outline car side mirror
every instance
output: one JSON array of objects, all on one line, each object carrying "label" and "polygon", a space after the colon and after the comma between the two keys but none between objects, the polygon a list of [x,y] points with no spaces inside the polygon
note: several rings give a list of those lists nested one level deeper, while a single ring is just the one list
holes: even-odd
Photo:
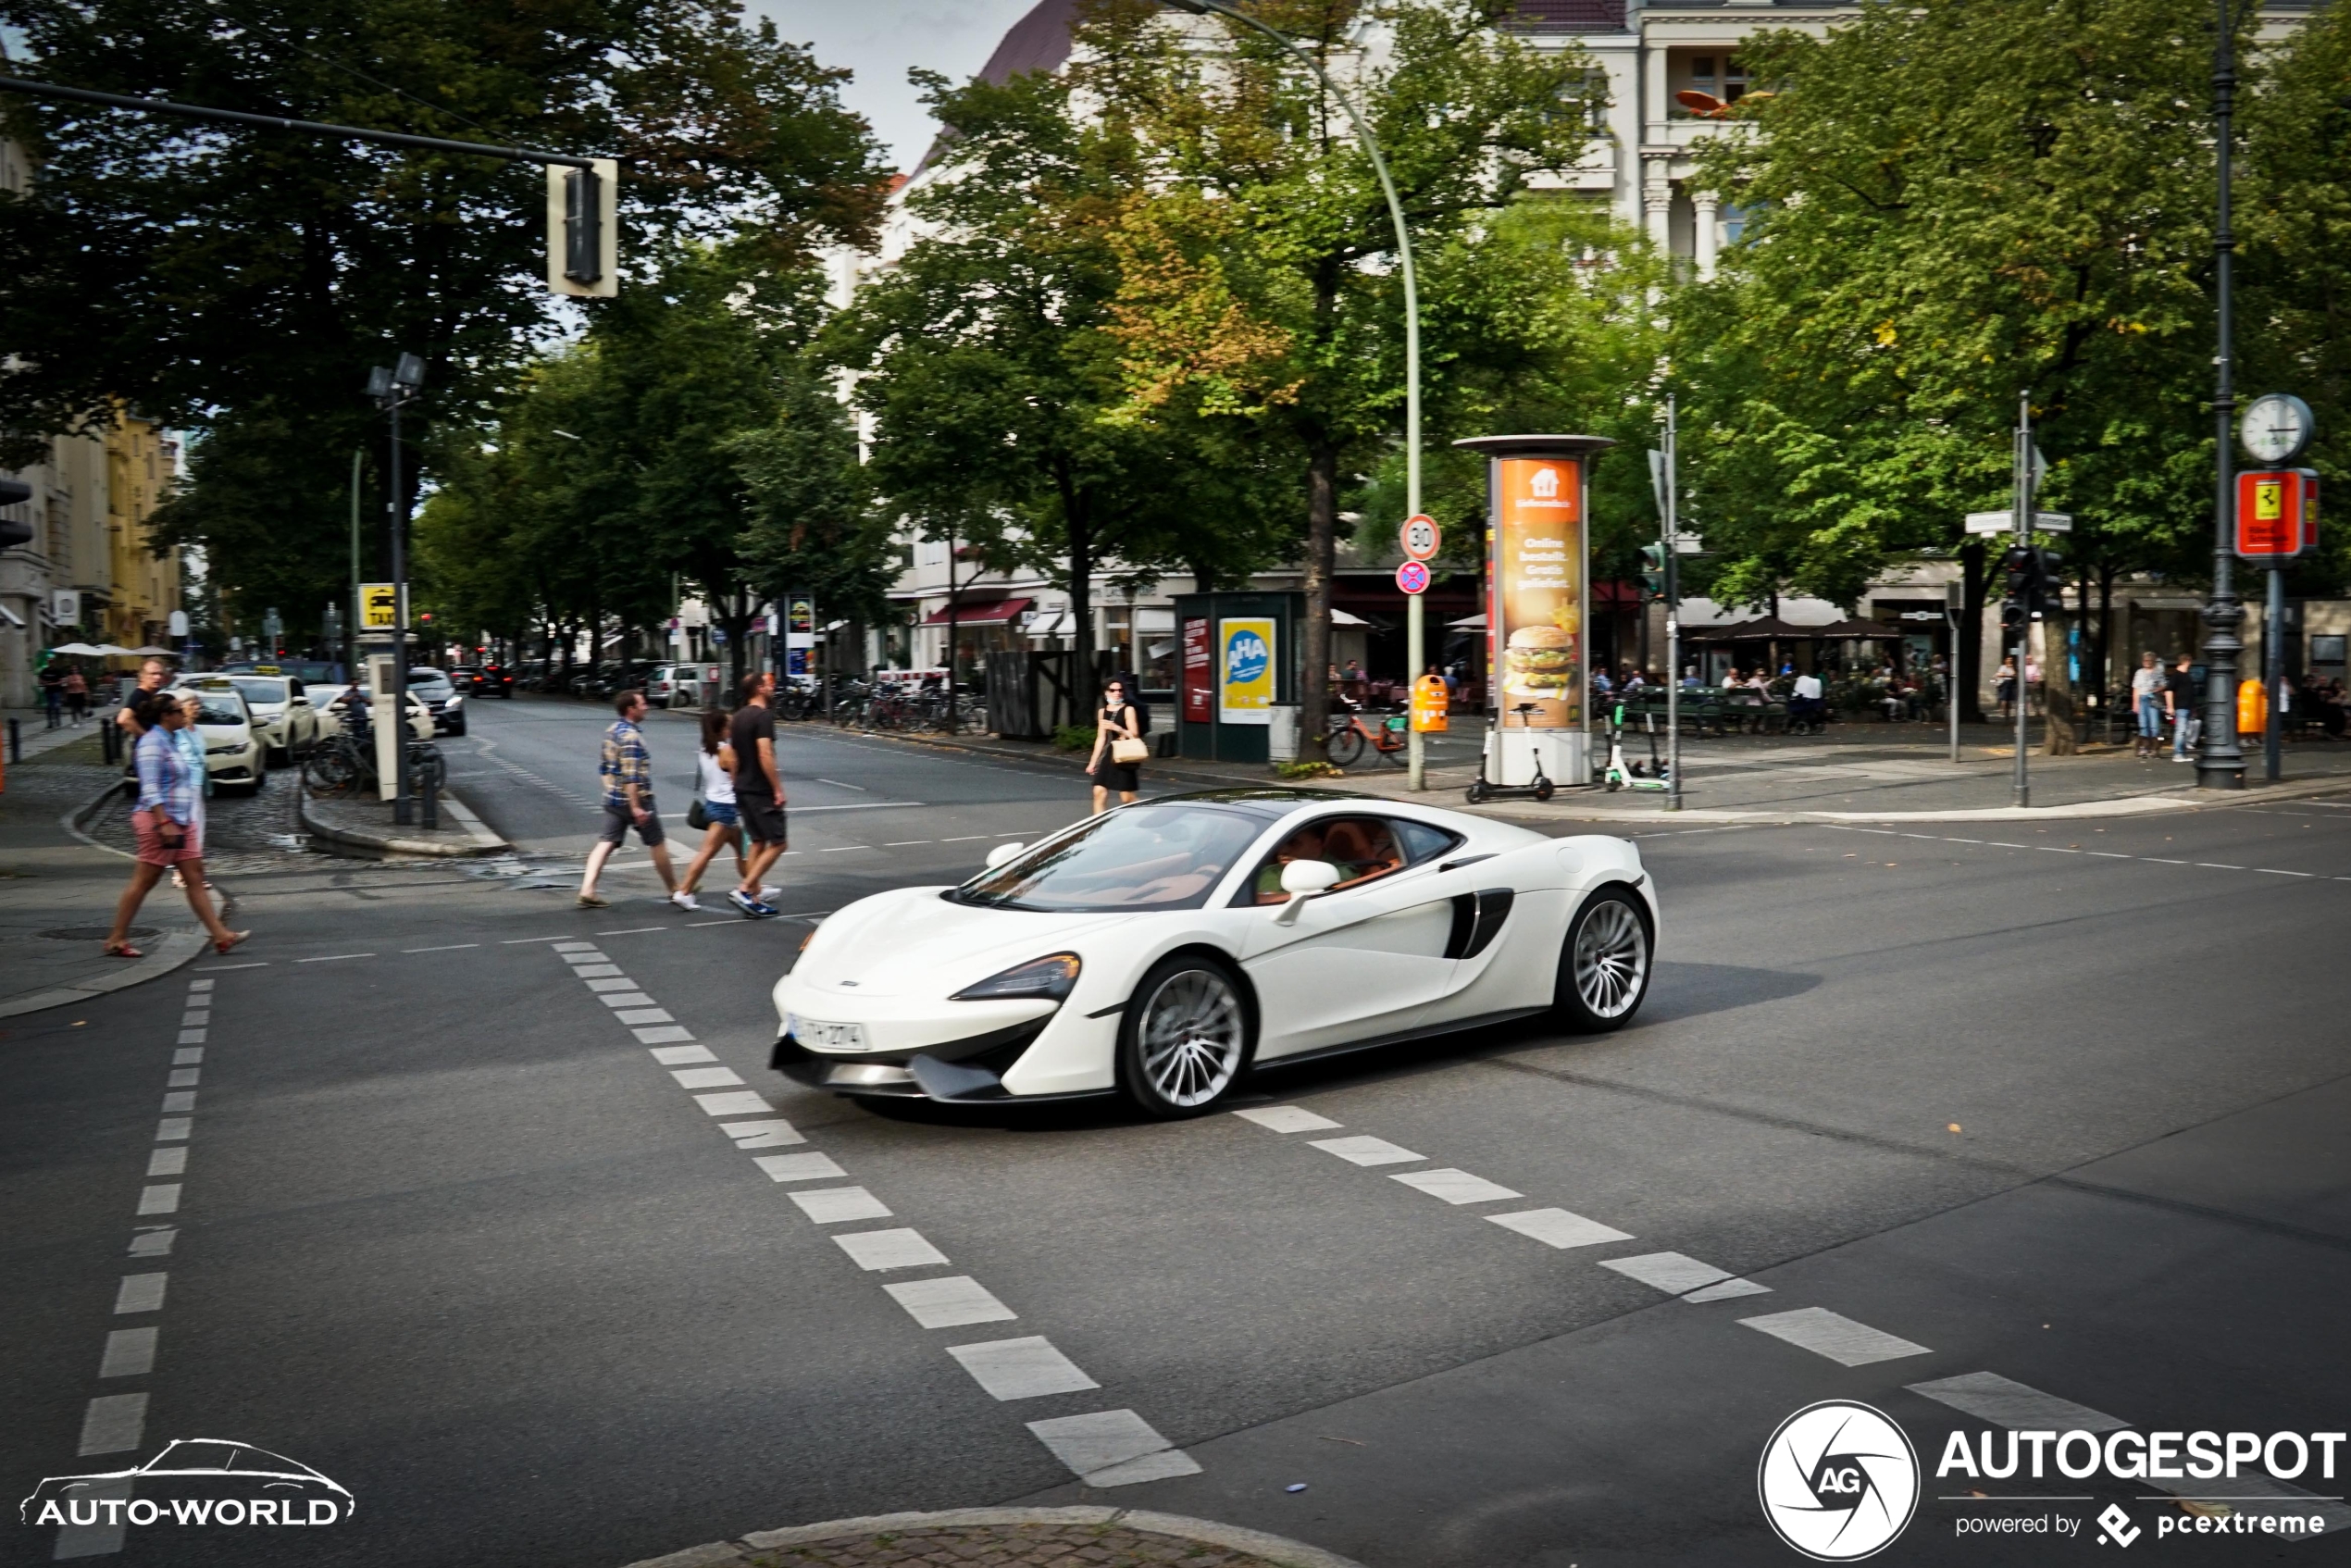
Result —
[{"label": "car side mirror", "polygon": [[1290,924],[1296,920],[1307,898],[1329,890],[1342,879],[1337,865],[1323,861],[1300,860],[1287,863],[1282,869],[1281,888],[1289,897],[1275,917],[1278,923]]},{"label": "car side mirror", "polygon": [[1025,843],[1014,841],[997,845],[989,852],[985,860],[986,867],[992,870],[1001,866],[1018,857],[1027,847]]}]

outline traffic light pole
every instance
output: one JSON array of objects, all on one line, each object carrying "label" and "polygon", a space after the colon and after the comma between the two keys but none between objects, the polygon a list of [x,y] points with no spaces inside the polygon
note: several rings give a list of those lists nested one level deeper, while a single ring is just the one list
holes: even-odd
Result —
[{"label": "traffic light pole", "polygon": [[402,498],[401,436],[401,389],[395,384],[386,397],[390,421],[389,483],[386,505],[389,545],[388,555],[394,597],[392,678],[393,740],[392,750],[394,780],[393,811],[394,824],[408,825],[414,821],[414,805],[410,791],[407,759],[406,649],[408,591],[405,566],[405,519]]},{"label": "traffic light pole", "polygon": [[[2031,805],[2027,754],[2028,718],[2031,691],[2028,676],[2031,623],[2029,593],[2025,612],[2020,618],[2013,657],[2014,722],[2013,803],[2018,809]],[[2020,394],[2020,415],[2015,439],[2014,471],[2014,544],[2020,551],[2030,547],[2035,501],[2032,467],[2031,403],[2029,391]]]},{"label": "traffic light pole", "polygon": [[1662,566],[1666,601],[1667,653],[1668,783],[1664,810],[1672,812],[1683,809],[1683,781],[1679,750],[1678,708],[1682,679],[1679,656],[1677,442],[1677,398],[1669,392],[1663,440],[1664,467],[1663,505],[1661,509]]},{"label": "traffic light pole", "polygon": [[2264,730],[2265,779],[2270,783],[2280,782],[2283,776],[2283,713],[2284,694],[2284,661],[2283,656],[2286,608],[2283,568],[2274,565],[2269,567],[2264,630],[2265,686],[2268,697]]}]

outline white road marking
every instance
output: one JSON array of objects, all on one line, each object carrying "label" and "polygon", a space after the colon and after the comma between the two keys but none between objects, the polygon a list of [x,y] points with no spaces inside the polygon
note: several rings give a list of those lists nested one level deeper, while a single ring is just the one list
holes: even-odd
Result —
[{"label": "white road marking", "polygon": [[1924,1347],[1872,1328],[1820,1307],[1809,1307],[1737,1322],[1849,1367],[1932,1352]]},{"label": "white road marking", "polygon": [[774,1108],[757,1092],[745,1090],[737,1092],[703,1094],[695,1096],[696,1101],[712,1116],[772,1114]]},{"label": "white road marking", "polygon": [[127,1254],[133,1257],[149,1257],[169,1255],[177,1232],[173,1226],[146,1227],[134,1235]]},{"label": "white road marking", "polygon": [[673,1014],[656,1007],[639,1010],[616,1012],[615,1015],[619,1022],[629,1026],[658,1025],[670,1025],[676,1022]]},{"label": "white road marking", "polygon": [[819,852],[851,852],[858,851],[870,850],[876,846],[866,845],[850,845],[848,846],[838,846],[826,849]]},{"label": "white road marking", "polygon": [[1600,1260],[1600,1266],[1616,1271],[1661,1291],[1694,1302],[1770,1292],[1771,1288],[1731,1275],[1728,1271],[1677,1252],[1668,1251],[1632,1257]]},{"label": "white road marking", "polygon": [[[218,973],[268,966],[270,961],[255,961],[228,965],[211,965],[195,972],[202,973]],[[143,1400],[144,1396],[139,1396]]]},{"label": "white road marking", "polygon": [[2241,870],[2247,869],[2244,866],[2219,863],[2192,863],[2200,868],[2209,868]]},{"label": "white road marking", "polygon": [[216,986],[216,982],[209,980],[195,980],[190,982],[188,989],[193,992],[208,992],[214,989]]},{"label": "white road marking", "polygon": [[2314,875],[2305,872],[2268,868],[2253,868],[2259,874],[2280,875],[2307,877]]},{"label": "white road marking", "polygon": [[1456,1168],[1441,1168],[1419,1172],[1392,1174],[1389,1178],[1437,1198],[1449,1204],[1460,1205],[1500,1200],[1524,1198],[1524,1194]]},{"label": "white road marking", "polygon": [[681,1088],[691,1089],[713,1089],[740,1086],[745,1082],[732,1069],[720,1065],[677,1069],[670,1074]]},{"label": "white road marking", "polygon": [[924,1327],[938,1328],[988,1322],[1016,1320],[1018,1316],[970,1276],[948,1276],[885,1285],[883,1288]]},{"label": "white road marking", "polygon": [[2131,859],[2135,857],[2116,852],[2100,852],[2091,851],[2086,852],[2096,857]]},{"label": "white road marking", "polygon": [[117,1315],[159,1311],[163,1304],[168,1275],[164,1272],[124,1276],[120,1282],[114,1312]]},{"label": "white road marking", "polygon": [[772,1180],[779,1183],[807,1180],[845,1178],[846,1174],[831,1157],[819,1151],[792,1155],[763,1156],[754,1161]]},{"label": "white road marking", "polygon": [[190,1113],[195,1109],[196,1093],[191,1089],[166,1093],[159,1109],[164,1113]]},{"label": "white road marking", "polygon": [[156,1149],[152,1151],[146,1174],[149,1178],[185,1174],[189,1150],[184,1146]]},{"label": "white road marking", "polygon": [[371,958],[378,955],[372,952],[358,952],[330,955],[325,955],[296,959],[292,962],[299,964],[342,961],[352,959]]},{"label": "white road marking", "polygon": [[181,1192],[181,1184],[153,1184],[143,1188],[136,1212],[140,1215],[177,1213]]},{"label": "white road marking", "polygon": [[902,840],[887,842],[881,847],[907,847],[929,844],[933,840]]},{"label": "white road marking", "polygon": [[788,1195],[812,1222],[821,1224],[893,1217],[892,1211],[863,1187],[852,1187],[798,1190]]},{"label": "white road marking", "polygon": [[1317,1140],[1310,1145],[1360,1166],[1369,1166],[1422,1161],[1424,1157],[1380,1139],[1370,1137],[1352,1137],[1344,1139]]},{"label": "white road marking", "polygon": [[1978,1372],[1907,1386],[1909,1391],[1954,1408],[1983,1421],[2009,1429],[2101,1432],[2129,1428],[2130,1423],[2016,1382],[1994,1373]]},{"label": "white road marking", "polygon": [[716,1061],[715,1055],[707,1047],[697,1044],[655,1048],[649,1052],[657,1062],[665,1065],[674,1066]]},{"label": "white road marking", "polygon": [[82,1456],[133,1450],[143,1446],[143,1423],[149,1396],[145,1392],[93,1397],[86,1410],[77,1453]]},{"label": "white road marking", "polygon": [[563,962],[575,966],[575,973],[578,972],[578,965],[599,964],[610,962],[608,955],[590,943],[578,951],[562,952]]},{"label": "white road marking", "polygon": [[1558,1207],[1483,1216],[1493,1223],[1558,1249],[1564,1250],[1632,1238],[1629,1234]]},{"label": "white road marking", "polygon": [[111,1331],[107,1336],[99,1374],[100,1378],[143,1375],[151,1372],[155,1364],[159,1330],[153,1326]]},{"label": "white road marking", "polygon": [[991,837],[991,835],[980,834],[941,839],[939,842],[947,843],[968,841],[975,841]]},{"label": "white road marking", "polygon": [[207,1026],[209,1021],[209,1008],[195,1008],[183,1013],[180,1022],[180,1027],[193,1027]]},{"label": "white road marking", "polygon": [[200,1048],[176,1050],[172,1060],[175,1065],[201,1064],[204,1056],[204,1050]]},{"label": "white road marking", "polygon": [[1277,1133],[1339,1128],[1341,1124],[1298,1106],[1282,1105],[1235,1110],[1232,1114]]},{"label": "white road marking", "polygon": [[203,1044],[206,1039],[206,1030],[202,1028],[181,1029],[177,1036],[176,1043],[180,1045]]},{"label": "white road marking", "polygon": [[690,923],[687,928],[705,928],[713,927],[751,924],[738,918],[722,920]]},{"label": "white road marking", "polygon": [[476,942],[450,944],[408,950],[402,950],[404,954],[415,954],[463,950],[478,948],[483,944]]},{"label": "white road marking", "polygon": [[589,990],[594,993],[636,991],[639,984],[621,974],[618,965],[594,965],[596,969],[610,969],[614,977],[592,977],[586,980]]},{"label": "white road marking", "polygon": [[795,815],[822,812],[908,807],[921,807],[927,803],[906,802],[861,803],[812,806],[788,806],[789,815]]},{"label": "white road marking", "polygon": [[1001,1401],[1073,1392],[1101,1387],[1040,1335],[947,1348],[949,1353],[957,1359],[989,1394]]},{"label": "white road marking", "polygon": [[649,1046],[675,1042],[691,1042],[695,1038],[688,1029],[673,1024],[633,1028],[632,1032],[640,1042]]},{"label": "white road marking", "polygon": [[641,927],[602,931],[595,934],[600,937],[631,934],[644,934],[667,930],[667,926]]},{"label": "white road marking", "polygon": [[576,966],[572,971],[577,977],[591,981],[603,978],[620,977],[625,974],[622,967],[615,964],[591,964]]},{"label": "white road marking", "polygon": [[[795,1145],[805,1142],[804,1137],[787,1120],[777,1118],[722,1124],[721,1130],[732,1136],[739,1150]],[[775,1179],[792,1179],[779,1176]]]},{"label": "white road marking", "polygon": [[186,1117],[168,1117],[160,1120],[155,1140],[158,1142],[185,1139],[190,1137],[193,1119]]},{"label": "white road marking", "polygon": [[168,1088],[193,1088],[201,1082],[201,1068],[192,1066],[172,1069],[168,1076]]},{"label": "white road marking", "polygon": [[916,1231],[911,1228],[896,1228],[886,1230],[834,1235],[832,1238],[862,1269],[875,1271],[947,1263],[949,1260]]},{"label": "white road marking", "polygon": [[632,991],[602,994],[597,998],[609,1008],[616,1009],[628,1007],[648,1007],[655,1005],[653,999],[642,991]]},{"label": "white road marking", "polygon": [[1109,1487],[1197,1474],[1201,1468],[1189,1456],[1173,1446],[1130,1408],[1027,1423],[1028,1427],[1063,1463],[1090,1486]]}]

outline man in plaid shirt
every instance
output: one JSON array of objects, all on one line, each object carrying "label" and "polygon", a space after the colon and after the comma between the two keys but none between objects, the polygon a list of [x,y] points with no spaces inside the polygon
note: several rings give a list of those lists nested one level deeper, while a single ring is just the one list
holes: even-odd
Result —
[{"label": "man in plaid shirt", "polygon": [[653,796],[651,759],[639,724],[648,707],[641,691],[628,689],[615,697],[616,720],[603,740],[600,773],[603,789],[603,828],[598,842],[591,851],[578,901],[579,907],[598,910],[609,905],[595,890],[600,872],[633,826],[647,850],[667,892],[675,893],[677,883]]}]

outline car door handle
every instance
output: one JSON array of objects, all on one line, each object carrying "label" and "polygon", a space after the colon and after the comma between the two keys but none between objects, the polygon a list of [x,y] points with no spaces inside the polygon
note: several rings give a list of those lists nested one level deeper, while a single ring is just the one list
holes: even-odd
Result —
[{"label": "car door handle", "polygon": [[1444,862],[1437,868],[1440,873],[1457,869],[1496,857],[1492,852],[1463,856]]}]

